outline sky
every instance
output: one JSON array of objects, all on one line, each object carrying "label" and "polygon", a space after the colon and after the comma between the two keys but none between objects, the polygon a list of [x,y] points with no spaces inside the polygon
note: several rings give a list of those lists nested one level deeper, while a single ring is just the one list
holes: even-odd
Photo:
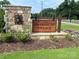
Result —
[{"label": "sky", "polygon": [[[8,0],[10,1],[12,5],[16,5],[27,6],[31,6],[32,8],[32,13],[39,13],[42,9],[42,1],[43,1],[43,8],[54,8],[54,9],[58,7],[64,0],[12,0]],[[79,1],[79,0],[77,0],[75,1]]]}]

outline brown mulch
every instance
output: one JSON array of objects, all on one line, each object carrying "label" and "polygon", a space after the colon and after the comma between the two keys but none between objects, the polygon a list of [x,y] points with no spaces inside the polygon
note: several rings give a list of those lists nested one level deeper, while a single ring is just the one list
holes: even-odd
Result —
[{"label": "brown mulch", "polygon": [[50,49],[54,48],[52,49],[64,48],[75,47],[79,47],[79,40],[70,41],[62,39],[60,40],[56,42],[57,41],[45,40],[31,40],[24,43],[20,42],[6,43],[0,43],[0,53],[7,52],[20,51],[29,51],[33,50],[46,49]]}]

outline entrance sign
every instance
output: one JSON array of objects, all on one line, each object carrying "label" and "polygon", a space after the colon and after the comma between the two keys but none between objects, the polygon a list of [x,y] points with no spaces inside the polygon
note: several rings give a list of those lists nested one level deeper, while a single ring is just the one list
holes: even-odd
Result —
[{"label": "entrance sign", "polygon": [[56,24],[57,24],[56,20],[33,20],[32,23],[32,32],[36,32],[34,33],[41,32],[56,32]]}]

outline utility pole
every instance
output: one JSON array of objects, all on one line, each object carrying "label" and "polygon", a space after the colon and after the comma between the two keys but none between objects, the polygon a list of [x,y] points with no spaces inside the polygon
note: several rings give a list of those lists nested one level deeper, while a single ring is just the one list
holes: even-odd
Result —
[{"label": "utility pole", "polygon": [[71,8],[70,4],[70,0],[68,2],[68,6],[70,6],[70,7],[68,7],[69,12],[68,17],[68,18],[70,21],[71,23],[71,17],[70,19],[71,15]]},{"label": "utility pole", "polygon": [[[41,12],[43,9],[43,0],[41,2]],[[42,12],[41,15],[42,17]]]},{"label": "utility pole", "polygon": [[41,10],[43,10],[43,1],[41,1]]}]

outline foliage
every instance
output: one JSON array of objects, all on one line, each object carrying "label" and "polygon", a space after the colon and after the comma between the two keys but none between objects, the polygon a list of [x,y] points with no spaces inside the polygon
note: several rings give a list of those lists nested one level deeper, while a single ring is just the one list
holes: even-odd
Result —
[{"label": "foliage", "polygon": [[49,8],[42,10],[39,15],[41,16],[39,17],[49,17],[50,18],[55,17],[55,10],[52,8]]},{"label": "foliage", "polygon": [[[44,17],[42,18],[49,17],[47,18],[57,17],[57,19],[60,15],[62,18],[70,19],[70,21],[73,19],[77,19],[75,20],[79,19],[79,1],[77,2],[74,1],[76,0],[63,0],[65,1],[61,3],[58,8],[54,9],[52,8],[48,8],[44,9],[39,13],[32,14],[33,19],[34,17]],[[36,15],[37,15],[38,16],[36,16]]]},{"label": "foliage", "polygon": [[4,16],[5,12],[4,11],[1,7],[2,4],[2,6],[7,5],[11,3],[7,0],[2,0],[4,1],[0,1],[0,32],[4,31],[3,30],[3,28],[5,24],[4,20]]},{"label": "foliage", "polygon": [[78,19],[79,19],[79,0],[77,3],[76,1],[75,11],[74,12]]},{"label": "foliage", "polygon": [[19,32],[15,33],[8,32],[6,33],[0,33],[0,41],[3,42],[15,42],[13,41],[21,42],[25,42],[29,39],[29,35],[27,33],[23,32]]},{"label": "foliage", "polygon": [[71,30],[65,30],[64,32],[71,34],[73,39],[78,40],[79,38],[79,31]]},{"label": "foliage", "polygon": [[12,33],[8,33],[10,32],[6,33],[1,33],[0,37],[0,41],[5,42],[12,42],[13,40],[13,38]]},{"label": "foliage", "polygon": [[50,35],[50,40],[58,42],[58,40],[54,35]]},{"label": "foliage", "polygon": [[39,17],[39,14],[37,13],[33,13],[35,14],[31,14],[31,18],[35,18],[35,19]]},{"label": "foliage", "polygon": [[6,5],[12,4],[7,0],[2,0],[4,1],[0,1],[0,5],[3,5],[1,6]]},{"label": "foliage", "polygon": [[71,20],[72,19],[79,19],[78,15],[79,15],[78,11],[79,13],[79,6],[78,8],[79,4],[78,2],[75,2],[75,0],[65,0],[64,2],[60,4],[60,5],[57,9],[57,13],[55,14],[59,15],[59,14],[63,17]]},{"label": "foliage", "polygon": [[[66,0],[61,4],[60,4],[56,11],[57,11],[57,15],[61,15],[63,17],[64,17],[68,18],[69,14],[68,15],[69,11],[68,12],[69,8],[69,3],[68,5],[69,1],[70,0]],[[57,16],[57,17],[58,17],[59,16]]]},{"label": "foliage", "polygon": [[22,41],[23,42],[28,40],[29,39],[29,35],[27,33],[23,32],[18,32],[14,34],[14,36],[16,40],[17,41],[21,42]]},{"label": "foliage", "polygon": [[44,9],[39,13],[32,14],[32,18],[37,18],[35,17],[40,18],[44,17],[42,18],[48,18],[46,17],[50,18],[55,17],[55,10],[52,8],[47,8],[45,9]]},{"label": "foliage", "polygon": [[1,33],[3,31],[4,23],[5,25],[4,20],[4,10],[2,9],[0,9],[0,31]]},{"label": "foliage", "polygon": [[71,34],[67,34],[65,37],[66,40],[72,41],[73,39]]},{"label": "foliage", "polygon": [[77,16],[75,15],[73,15],[71,19],[73,19],[77,20]]}]

